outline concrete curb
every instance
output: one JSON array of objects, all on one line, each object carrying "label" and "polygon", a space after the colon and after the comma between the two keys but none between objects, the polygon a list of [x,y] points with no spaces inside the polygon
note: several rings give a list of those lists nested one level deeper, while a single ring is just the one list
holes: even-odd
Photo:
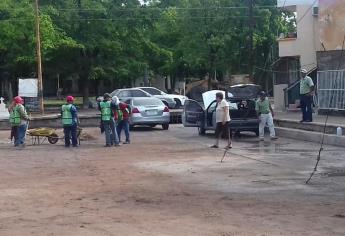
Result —
[{"label": "concrete curb", "polygon": [[[276,130],[277,136],[293,139],[298,140],[306,141],[310,142],[319,143],[321,144],[323,134],[320,132],[315,132],[303,130],[288,128],[280,127],[276,127]],[[341,146],[344,147],[345,145],[345,136],[339,136],[331,134],[325,134],[324,140],[324,144],[329,145],[337,146]]]},{"label": "concrete curb", "polygon": [[[291,120],[279,119],[275,119],[274,122],[276,127],[288,128],[301,130],[317,132],[323,133],[324,131],[324,123],[317,122],[307,123],[300,123],[299,121]],[[341,127],[344,131],[345,130],[345,126],[343,125],[329,124],[328,122],[326,129],[326,133],[329,134],[336,134],[337,127]]]}]

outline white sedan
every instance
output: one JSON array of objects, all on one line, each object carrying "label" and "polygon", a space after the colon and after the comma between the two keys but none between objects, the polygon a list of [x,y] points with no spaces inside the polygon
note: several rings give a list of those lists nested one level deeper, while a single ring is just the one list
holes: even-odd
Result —
[{"label": "white sedan", "polygon": [[155,97],[156,97],[162,100],[166,99],[173,100],[177,103],[176,104],[174,108],[179,109],[177,108],[181,108],[181,106],[184,106],[185,102],[188,98],[188,97],[182,95],[172,94],[168,94],[156,88],[152,87],[138,87],[141,89]]}]

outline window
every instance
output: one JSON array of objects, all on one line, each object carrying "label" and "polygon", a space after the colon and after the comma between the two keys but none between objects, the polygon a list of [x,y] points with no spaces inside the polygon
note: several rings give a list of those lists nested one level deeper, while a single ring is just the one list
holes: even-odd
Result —
[{"label": "window", "polygon": [[153,88],[144,88],[142,89],[152,95],[162,95],[162,92],[160,90]]},{"label": "window", "polygon": [[149,97],[149,95],[143,91],[139,90],[131,90],[132,96],[133,97]]},{"label": "window", "polygon": [[202,108],[197,102],[193,101],[188,101],[186,108],[187,111],[190,112],[188,111],[195,112],[203,112],[203,109]]},{"label": "window", "polygon": [[208,112],[214,112],[216,110],[217,102],[215,101],[211,103],[208,109]]},{"label": "window", "polygon": [[129,90],[122,90],[124,91],[120,91],[118,94],[119,99],[120,98],[127,97],[131,97],[131,94]]}]

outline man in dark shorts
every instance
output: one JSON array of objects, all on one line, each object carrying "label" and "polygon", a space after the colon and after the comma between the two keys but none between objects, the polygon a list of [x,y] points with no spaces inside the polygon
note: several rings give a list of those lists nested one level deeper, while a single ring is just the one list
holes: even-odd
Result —
[{"label": "man in dark shorts", "polygon": [[227,144],[226,148],[232,148],[232,144],[231,142],[229,125],[231,118],[230,120],[229,108],[229,104],[224,98],[224,94],[220,92],[216,94],[217,105],[216,110],[216,129],[215,133],[216,139],[215,144],[210,147],[213,148],[218,148],[219,146],[219,140],[222,136],[222,133],[228,141],[228,146]]}]

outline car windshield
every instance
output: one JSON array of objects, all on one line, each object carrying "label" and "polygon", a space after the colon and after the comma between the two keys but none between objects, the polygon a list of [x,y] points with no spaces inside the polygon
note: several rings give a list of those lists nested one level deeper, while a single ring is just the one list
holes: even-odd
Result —
[{"label": "car windshield", "polygon": [[121,90],[114,95],[116,95],[120,98],[127,97],[131,97],[131,92],[128,90]]},{"label": "car windshield", "polygon": [[162,95],[162,91],[159,90],[154,88],[143,88],[141,89],[147,92],[152,95]]},{"label": "car windshield", "polygon": [[133,100],[133,105],[136,106],[158,106],[163,105],[161,101],[157,99],[137,99]]}]

